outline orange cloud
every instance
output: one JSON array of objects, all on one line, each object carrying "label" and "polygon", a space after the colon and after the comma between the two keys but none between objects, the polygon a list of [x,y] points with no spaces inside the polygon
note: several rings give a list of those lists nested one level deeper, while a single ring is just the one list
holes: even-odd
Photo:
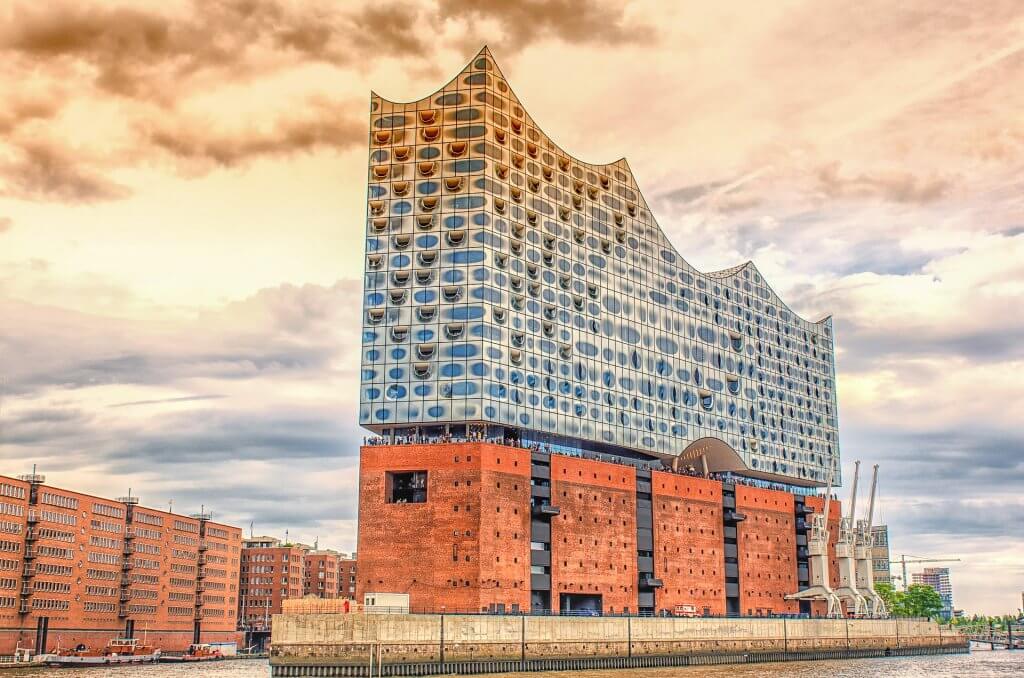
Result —
[{"label": "orange cloud", "polygon": [[132,195],[129,189],[105,178],[79,162],[71,151],[43,143],[34,142],[21,146],[16,160],[0,164],[0,196],[22,200],[79,204],[122,199]]}]

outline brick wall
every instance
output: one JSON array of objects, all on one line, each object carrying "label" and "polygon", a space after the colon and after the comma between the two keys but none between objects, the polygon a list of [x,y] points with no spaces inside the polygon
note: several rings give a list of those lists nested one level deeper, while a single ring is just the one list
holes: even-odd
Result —
[{"label": "brick wall", "polygon": [[696,606],[698,614],[702,614],[706,607],[710,614],[725,614],[724,561],[724,547],[722,525],[722,499],[721,484],[715,481],[667,473],[652,472],[652,483],[655,560],[655,574],[665,585],[656,592],[657,608],[671,610],[677,605],[691,604]]},{"label": "brick wall", "polygon": [[560,514],[551,520],[552,580],[552,607],[559,610],[559,597],[561,593],[601,594],[604,612],[636,611],[638,582],[636,544],[636,475],[632,467],[552,454],[551,459],[551,502],[560,509]]},{"label": "brick wall", "polygon": [[794,503],[793,495],[785,492],[755,488],[737,484],[736,489],[737,510],[747,518],[738,525],[738,542],[740,581],[740,610],[747,615],[800,611],[797,601],[786,601],[785,596],[797,591],[797,576]]},{"label": "brick wall", "polygon": [[[529,460],[527,451],[481,442],[444,445],[367,446],[361,449],[357,601],[367,592],[409,593],[413,609],[476,611],[496,603],[528,609],[529,591]],[[388,503],[385,496],[387,472],[427,470],[427,501],[423,503]],[[481,549],[481,530],[487,530],[485,546]]]}]

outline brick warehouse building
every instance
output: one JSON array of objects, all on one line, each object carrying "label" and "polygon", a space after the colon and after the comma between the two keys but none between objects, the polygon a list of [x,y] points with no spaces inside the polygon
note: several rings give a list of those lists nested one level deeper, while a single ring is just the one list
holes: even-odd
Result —
[{"label": "brick warehouse building", "polygon": [[[698,614],[825,613],[821,603],[803,604],[783,598],[808,582],[806,543],[808,513],[823,510],[823,498],[657,470],[644,470],[632,464],[553,454],[485,442],[460,442],[443,444],[372,445],[361,448],[358,599],[368,592],[408,592],[413,611],[553,611],[588,608],[611,614],[674,609],[676,605],[694,605]],[[840,511],[837,500],[830,507],[831,575],[833,586],[839,586],[834,557]],[[422,478],[423,491],[411,497],[399,487],[411,475]],[[550,592],[539,601],[537,592]]]},{"label": "brick warehouse building", "polygon": [[353,598],[355,591],[356,560],[335,550],[315,548],[305,544],[286,542],[272,536],[258,536],[243,540],[241,557],[239,625],[246,635],[246,646],[263,647],[269,638],[274,616],[282,613],[285,601],[311,597],[323,599]]},{"label": "brick warehouse building", "polygon": [[110,500],[46,485],[44,476],[34,474],[13,478],[0,475],[0,654],[13,654],[18,647],[43,651],[82,644],[98,648],[114,637],[145,637],[149,643],[166,651],[184,650],[192,642],[237,642],[238,577],[241,546],[241,529],[213,522],[208,514],[180,515],[141,506],[135,496]]},{"label": "brick warehouse building", "polygon": [[[812,612],[819,603],[784,599],[808,586],[808,512],[824,510],[818,490],[841,482],[832,318],[809,322],[787,307],[751,262],[707,273],[688,264],[659,227],[625,159],[598,165],[577,159],[554,143],[525,110],[486,47],[443,88],[421,99],[402,103],[371,95],[360,405],[360,424],[378,436],[361,449],[358,593],[408,593],[413,609],[637,612],[690,611],[712,614]],[[840,506],[834,501],[830,539],[837,540]]]}]

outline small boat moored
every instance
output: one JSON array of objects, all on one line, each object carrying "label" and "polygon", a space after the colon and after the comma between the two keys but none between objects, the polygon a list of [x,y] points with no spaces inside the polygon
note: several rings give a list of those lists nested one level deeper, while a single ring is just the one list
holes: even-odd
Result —
[{"label": "small boat moored", "polygon": [[54,652],[40,655],[34,658],[34,663],[52,667],[76,667],[152,663],[158,661],[162,652],[148,645],[141,644],[135,639],[120,638],[111,640],[103,650],[93,650],[82,644],[68,650],[58,650]]},{"label": "small boat moored", "polygon": [[183,663],[215,661],[224,659],[224,655],[217,649],[208,644],[191,644],[184,654],[180,655],[161,654],[159,660],[162,663]]}]

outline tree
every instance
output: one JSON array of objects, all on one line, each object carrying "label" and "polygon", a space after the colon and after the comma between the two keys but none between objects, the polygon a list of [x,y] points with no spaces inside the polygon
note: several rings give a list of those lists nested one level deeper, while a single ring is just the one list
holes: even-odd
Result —
[{"label": "tree", "polygon": [[911,585],[907,591],[895,591],[890,584],[881,582],[875,585],[875,590],[882,598],[892,616],[897,617],[925,617],[929,618],[937,615],[943,608],[942,600],[938,593],[930,586],[918,584]]},{"label": "tree", "polygon": [[916,584],[910,586],[904,596],[903,606],[906,612],[906,616],[923,617],[930,618],[939,614],[943,609],[944,605],[941,597],[931,586]]},{"label": "tree", "polygon": [[880,582],[875,584],[874,588],[882,599],[891,616],[902,616],[899,610],[902,604],[903,593],[896,591],[890,583]]}]

